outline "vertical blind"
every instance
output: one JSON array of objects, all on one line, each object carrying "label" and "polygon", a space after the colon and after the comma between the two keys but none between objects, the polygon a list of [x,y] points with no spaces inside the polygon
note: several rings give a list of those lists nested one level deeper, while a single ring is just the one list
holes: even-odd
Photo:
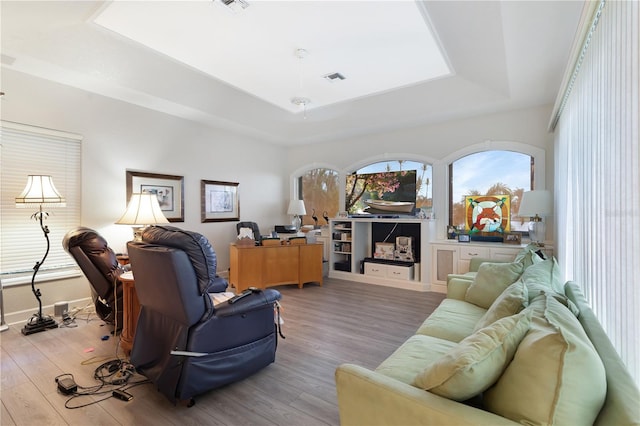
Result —
[{"label": "vertical blind", "polygon": [[23,282],[22,276],[30,276],[36,262],[41,260],[46,250],[46,240],[38,221],[30,216],[40,209],[38,205],[16,208],[15,199],[24,189],[29,174],[51,175],[56,188],[66,200],[66,207],[42,208],[50,214],[44,220],[44,224],[49,227],[50,252],[38,275],[39,281],[56,272],[72,267],[76,264],[64,250],[61,243],[65,232],[80,224],[80,187],[81,137],[77,135],[4,121],[0,121],[0,276],[5,287],[13,282]]},{"label": "vertical blind", "polygon": [[583,53],[558,118],[555,129],[555,158],[558,256],[568,278],[581,285],[591,305],[636,383],[640,383],[640,324],[637,320],[640,303],[640,240],[637,235],[640,219],[639,82],[639,1],[602,1],[593,20],[592,30],[583,48]]}]

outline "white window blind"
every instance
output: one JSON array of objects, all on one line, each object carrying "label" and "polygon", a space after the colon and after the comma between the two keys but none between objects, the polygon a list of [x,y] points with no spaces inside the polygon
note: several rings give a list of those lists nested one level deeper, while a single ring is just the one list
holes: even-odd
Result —
[{"label": "white window blind", "polygon": [[44,224],[49,227],[50,252],[38,275],[38,281],[64,275],[63,271],[75,268],[75,262],[62,248],[62,239],[66,232],[80,223],[80,189],[81,137],[77,135],[4,121],[0,121],[0,128],[0,274],[4,287],[13,283],[29,282],[35,264],[42,259],[46,250],[46,240],[38,221],[31,217],[38,209],[38,205],[25,208],[16,208],[15,199],[24,189],[29,174],[51,175],[56,188],[66,200],[66,207],[42,208],[50,214],[44,220]]},{"label": "white window blind", "polygon": [[639,32],[640,10],[638,1],[608,1],[600,3],[592,22],[592,31],[587,37],[557,118],[555,141],[556,178],[557,186],[556,197],[558,256],[568,278],[576,281],[584,290],[588,300],[635,381],[640,384],[640,324],[637,319],[640,302],[640,241],[637,230],[640,223],[640,191],[639,106]]}]

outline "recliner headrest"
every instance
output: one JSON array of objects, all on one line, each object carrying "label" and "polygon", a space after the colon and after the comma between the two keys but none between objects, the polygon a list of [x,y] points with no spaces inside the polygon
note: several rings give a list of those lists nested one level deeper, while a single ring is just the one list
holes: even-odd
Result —
[{"label": "recliner headrest", "polygon": [[192,264],[195,270],[198,281],[199,290],[201,295],[207,293],[209,289],[216,279],[217,257],[213,248],[206,237],[196,232],[183,230],[178,227],[153,225],[146,228],[142,231],[142,238],[143,242],[159,245],[164,245],[182,250],[186,253]]}]

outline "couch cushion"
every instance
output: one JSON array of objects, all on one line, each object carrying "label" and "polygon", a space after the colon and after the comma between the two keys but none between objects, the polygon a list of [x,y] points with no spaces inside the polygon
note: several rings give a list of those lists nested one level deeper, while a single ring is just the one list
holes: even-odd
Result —
[{"label": "couch cushion", "polygon": [[474,330],[478,330],[485,327],[502,318],[513,315],[519,312],[528,305],[528,291],[523,281],[519,279],[502,292],[475,326]]},{"label": "couch cushion", "polygon": [[515,257],[514,261],[522,263],[525,268],[527,268],[532,265],[541,261],[545,259],[537,253],[542,253],[539,246],[533,243],[530,243],[521,250]]},{"label": "couch cushion", "polygon": [[465,296],[465,300],[483,308],[488,309],[496,299],[506,288],[517,280],[523,272],[524,268],[522,263],[517,262],[511,263],[484,263],[480,266],[477,274],[469,288]]},{"label": "couch cushion", "polygon": [[513,357],[518,345],[529,329],[529,325],[531,312],[529,311],[500,319],[464,339],[446,354],[433,362],[415,377],[414,385],[441,396],[459,401],[464,401],[482,392],[488,388],[497,380]]},{"label": "couch cushion", "polygon": [[454,299],[444,299],[436,309],[423,323],[416,332],[416,334],[427,335],[451,341],[456,343],[473,333],[474,328],[478,321],[484,314],[486,310],[470,303]]},{"label": "couch cushion", "polygon": [[577,319],[569,310],[550,295],[544,294],[534,299],[526,310],[533,311],[530,330],[520,344],[512,361],[495,385],[484,393],[485,408],[497,414],[523,424],[551,424],[592,425],[602,406],[606,395],[606,384],[604,367],[597,353]]},{"label": "couch cushion", "polygon": [[395,379],[407,384],[412,384],[417,374],[425,368],[425,367],[439,358],[456,346],[456,343],[434,337],[423,335],[414,335],[408,339],[390,356],[376,368],[376,372]]},{"label": "couch cushion", "polygon": [[550,289],[560,294],[564,294],[564,290],[559,267],[555,258],[550,258],[534,264],[526,268],[521,277],[529,291],[529,298],[530,300],[538,296],[542,290],[546,290]]}]

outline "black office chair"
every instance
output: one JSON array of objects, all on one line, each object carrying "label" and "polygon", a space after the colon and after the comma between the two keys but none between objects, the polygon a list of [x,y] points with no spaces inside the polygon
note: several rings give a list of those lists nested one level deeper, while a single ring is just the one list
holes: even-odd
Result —
[{"label": "black office chair", "polygon": [[245,378],[274,362],[277,343],[276,326],[274,322],[274,308],[281,295],[273,289],[251,291],[233,303],[226,301],[214,306],[209,293],[219,288],[219,277],[215,276],[216,262],[215,252],[205,237],[200,234],[168,226],[150,226],[142,232],[142,242],[128,242],[128,251],[135,278],[135,284],[141,307],[130,359],[137,371],[146,376],[170,401],[191,400],[198,394]]},{"label": "black office chair", "polygon": [[123,311],[122,298],[122,284],[118,279],[125,269],[118,263],[116,255],[101,235],[91,228],[79,227],[70,231],[64,236],[62,244],[64,248],[76,261],[91,285],[92,297],[97,315],[108,324],[114,324],[118,332],[122,327],[122,315]]},{"label": "black office chair", "polygon": [[241,221],[243,222],[239,222],[236,226],[238,236],[239,235],[242,228],[249,228],[253,230],[253,232],[254,240],[259,244],[262,238],[261,237],[260,231],[258,226],[257,223],[249,221]]}]

